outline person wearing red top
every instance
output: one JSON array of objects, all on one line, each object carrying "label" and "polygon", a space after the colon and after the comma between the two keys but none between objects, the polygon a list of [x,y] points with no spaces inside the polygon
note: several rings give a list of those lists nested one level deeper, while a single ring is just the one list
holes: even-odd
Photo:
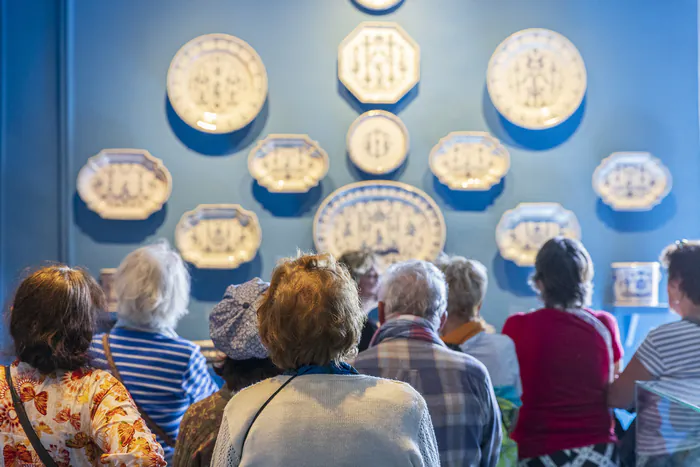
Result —
[{"label": "person wearing red top", "polygon": [[607,389],[617,372],[623,354],[616,319],[608,313],[584,308],[589,302],[592,292],[593,265],[588,253],[581,243],[575,240],[558,237],[545,243],[537,255],[532,283],[545,307],[533,312],[516,314],[508,318],[502,332],[514,341],[520,367],[523,390],[522,406],[516,428],[512,436],[518,443],[521,466],[531,467],[575,465],[619,466],[613,416],[607,405]]}]

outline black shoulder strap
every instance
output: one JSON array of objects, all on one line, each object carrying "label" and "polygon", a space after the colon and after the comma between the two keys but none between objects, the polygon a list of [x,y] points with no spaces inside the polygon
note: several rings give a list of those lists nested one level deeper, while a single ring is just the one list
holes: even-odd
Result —
[{"label": "black shoulder strap", "polygon": [[14,387],[11,376],[10,365],[7,365],[5,369],[6,380],[10,390],[15,410],[22,427],[34,450],[46,467],[56,467],[57,465],[43,446],[39,438],[31,424],[22,402]]}]

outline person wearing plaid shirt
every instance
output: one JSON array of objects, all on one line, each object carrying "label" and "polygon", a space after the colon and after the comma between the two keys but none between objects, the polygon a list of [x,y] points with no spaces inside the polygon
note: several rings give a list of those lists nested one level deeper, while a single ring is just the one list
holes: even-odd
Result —
[{"label": "person wearing plaid shirt", "polygon": [[369,349],[359,354],[354,363],[355,369],[364,374],[407,382],[423,395],[427,403],[434,427],[442,466],[469,466],[492,467],[498,464],[501,442],[501,418],[490,377],[484,365],[469,355],[451,350],[440,339],[439,332],[446,319],[447,292],[443,274],[431,263],[414,260],[393,265],[382,277],[379,292],[379,318],[382,325],[373,338]]}]

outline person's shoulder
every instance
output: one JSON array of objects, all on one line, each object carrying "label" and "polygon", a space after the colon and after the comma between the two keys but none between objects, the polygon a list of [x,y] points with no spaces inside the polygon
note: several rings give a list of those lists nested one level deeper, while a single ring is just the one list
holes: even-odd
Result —
[{"label": "person's shoulder", "polygon": [[[456,370],[464,373],[467,375],[481,379],[488,375],[488,371],[483,363],[476,358],[464,352],[443,347],[438,354],[438,366],[444,369]],[[449,361],[449,365],[444,364]]]},{"label": "person's shoulder", "polygon": [[383,344],[379,344],[371,347],[361,352],[356,356],[354,361],[353,366],[362,365],[371,362],[376,361],[378,357],[379,347]]},{"label": "person's shoulder", "polygon": [[412,386],[406,382],[365,375],[358,375],[356,378],[357,384],[365,388],[364,394],[366,395],[368,404],[373,400],[378,402],[383,408],[389,405],[399,406],[406,409],[421,410],[428,407],[422,395]]},{"label": "person's shoulder", "polygon": [[608,325],[617,325],[617,320],[614,315],[609,312],[602,310],[590,310],[588,311],[605,324]]},{"label": "person's shoulder", "polygon": [[648,338],[657,339],[675,335],[681,333],[690,332],[694,334],[692,331],[696,331],[700,335],[700,325],[683,319],[663,324],[650,330],[648,334]]}]

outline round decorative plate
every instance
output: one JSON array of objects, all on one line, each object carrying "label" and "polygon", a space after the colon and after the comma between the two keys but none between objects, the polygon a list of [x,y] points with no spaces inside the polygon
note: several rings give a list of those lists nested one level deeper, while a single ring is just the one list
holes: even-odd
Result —
[{"label": "round decorative plate", "polygon": [[660,203],[668,194],[672,187],[672,176],[664,164],[658,159],[646,152],[620,152],[612,154],[601,162],[593,174],[593,188],[603,201],[617,211],[647,211]]},{"label": "round decorative plate", "polygon": [[79,195],[89,208],[104,219],[119,220],[143,220],[161,209],[169,198],[172,188],[171,175],[160,159],[153,157],[148,151],[139,149],[104,149],[87,161],[78,174],[76,186]]},{"label": "round decorative plate", "polygon": [[245,127],[259,114],[266,100],[268,88],[267,74],[261,58],[249,44],[239,38],[225,34],[209,34],[195,38],[184,45],[176,54],[171,62],[167,77],[167,93],[173,108],[180,118],[193,128],[208,133],[229,133]]},{"label": "round decorative plate", "polygon": [[424,192],[410,185],[391,181],[366,181],[354,183],[341,187],[326,198],[315,215],[313,233],[316,249],[320,252],[328,252],[339,258],[343,253],[369,248],[374,251],[382,260],[384,266],[403,260],[412,259],[434,260],[443,249],[446,236],[446,228],[444,218],[437,204]]},{"label": "round decorative plate", "polygon": [[496,241],[503,258],[514,262],[519,266],[534,266],[537,253],[546,241],[557,236],[561,236],[581,240],[581,231],[579,223],[574,213],[565,209],[559,203],[521,203],[514,209],[506,211],[503,215],[496,229]]},{"label": "round decorative plate", "polygon": [[388,10],[400,4],[404,0],[354,0],[355,3],[365,9],[377,12],[380,12]]},{"label": "round decorative plate", "polygon": [[186,212],[181,218],[176,228],[175,235],[175,243],[183,258],[185,260],[199,268],[214,269],[234,269],[245,263],[254,259],[261,244],[262,237],[259,222],[255,213],[244,209],[239,204],[201,204],[194,210]]},{"label": "round decorative plate", "polygon": [[312,187],[317,186],[327,173],[329,168],[329,158],[327,154],[318,144],[306,135],[274,134],[259,141],[249,154],[248,165],[251,174],[261,186],[272,192],[299,193],[308,192]]},{"label": "round decorative plate", "polygon": [[490,60],[487,73],[487,86],[490,97],[497,110],[508,120],[515,125],[528,129],[537,130],[551,128],[568,119],[580,106],[585,95],[587,84],[587,75],[583,60],[578,50],[567,38],[556,32],[545,29],[527,29],[518,32],[505,39],[497,48]]},{"label": "round decorative plate", "polygon": [[398,116],[388,112],[379,110],[371,110],[359,116],[352,124],[347,135],[347,148],[350,159],[359,169],[369,174],[386,174],[394,171],[405,161],[409,148],[409,139],[408,130]]},{"label": "round decorative plate", "polygon": [[485,132],[452,132],[440,140],[430,153],[430,166],[432,171],[441,183],[454,190],[487,190],[499,183],[509,170],[510,164],[510,158],[509,153],[499,140]]}]

